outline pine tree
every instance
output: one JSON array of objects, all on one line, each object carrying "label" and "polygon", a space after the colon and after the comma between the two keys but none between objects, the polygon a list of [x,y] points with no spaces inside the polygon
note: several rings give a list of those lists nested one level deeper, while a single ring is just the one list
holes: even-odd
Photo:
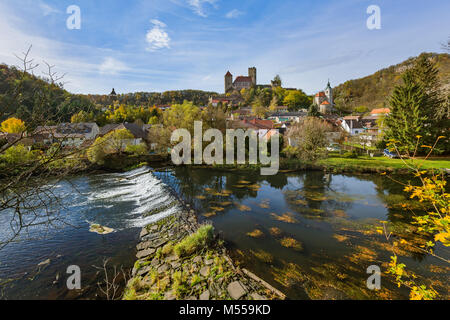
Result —
[{"label": "pine tree", "polygon": [[426,136],[428,118],[426,114],[426,98],[424,88],[415,82],[412,71],[407,71],[403,77],[403,83],[395,88],[390,100],[390,105],[391,111],[390,115],[386,118],[385,123],[387,127],[386,136],[387,139],[393,139],[398,142],[398,145],[402,147],[402,151],[406,151],[413,152],[416,146],[417,140],[417,136]]},{"label": "pine tree", "polygon": [[[426,128],[426,135],[423,136],[423,143],[429,145],[433,145],[439,136],[446,136],[448,138],[450,124],[448,116],[446,101],[442,92],[442,87],[439,78],[439,71],[430,54],[422,54],[415,62],[414,66],[411,70],[411,74],[414,82],[423,88],[424,92],[424,109],[423,113],[427,116],[427,121],[424,125]],[[450,151],[450,147],[447,140],[442,140],[437,147],[437,151]]]}]

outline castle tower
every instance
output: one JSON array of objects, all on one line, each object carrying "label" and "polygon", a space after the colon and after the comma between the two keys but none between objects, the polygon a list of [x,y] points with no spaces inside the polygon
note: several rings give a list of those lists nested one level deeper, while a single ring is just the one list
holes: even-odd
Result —
[{"label": "castle tower", "polygon": [[233,78],[232,74],[228,71],[226,75],[225,76],[225,93],[232,91],[233,83]]},{"label": "castle tower", "polygon": [[330,81],[329,80],[327,86],[325,90],[325,95],[327,96],[328,100],[328,101],[332,107],[334,104],[333,97],[333,93],[330,83]]},{"label": "castle tower", "polygon": [[257,69],[254,67],[248,69],[248,76],[251,77],[252,81],[252,85],[255,86],[257,85]]}]

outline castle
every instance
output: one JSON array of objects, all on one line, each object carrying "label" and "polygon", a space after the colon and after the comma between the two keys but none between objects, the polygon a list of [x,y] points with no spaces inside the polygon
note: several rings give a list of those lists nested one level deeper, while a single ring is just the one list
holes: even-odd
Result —
[{"label": "castle", "polygon": [[239,76],[233,81],[233,75],[228,71],[225,76],[225,93],[228,93],[237,90],[239,91],[243,89],[248,89],[257,85],[257,71],[255,67],[252,67],[248,69],[248,76]]},{"label": "castle", "polygon": [[318,107],[320,113],[325,114],[331,113],[334,109],[333,92],[329,80],[327,86],[325,90],[320,92],[315,95],[314,102]]}]

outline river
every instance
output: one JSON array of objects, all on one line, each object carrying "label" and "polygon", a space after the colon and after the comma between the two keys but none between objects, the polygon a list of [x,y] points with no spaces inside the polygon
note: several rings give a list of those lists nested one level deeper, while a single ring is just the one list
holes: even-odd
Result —
[{"label": "river", "polygon": [[[95,266],[100,266],[108,257],[110,266],[122,266],[128,270],[134,265],[136,245],[140,228],[178,210],[175,206],[145,218],[143,214],[173,202],[172,190],[195,208],[201,221],[212,223],[225,242],[236,262],[252,271],[285,293],[292,299],[328,298],[337,299],[375,299],[379,298],[406,299],[409,292],[395,287],[389,278],[383,276],[382,289],[376,293],[366,288],[367,266],[378,265],[384,270],[391,254],[388,242],[374,232],[380,220],[389,220],[406,229],[410,220],[400,205],[406,201],[400,186],[385,177],[370,175],[336,175],[319,172],[281,173],[271,177],[261,177],[258,173],[226,172],[210,169],[174,168],[151,172],[150,168],[141,168],[128,173],[91,175],[72,178],[54,185],[55,192],[63,201],[52,210],[60,217],[56,226],[39,225],[0,250],[0,293],[4,299],[83,299],[102,298],[96,284],[103,276]],[[448,295],[448,270],[438,259],[415,252],[404,251],[399,258],[416,272],[429,278],[438,291]],[[69,291],[66,286],[66,270],[69,265],[79,265],[82,272],[82,291]],[[10,235],[12,213],[0,214],[0,241],[6,241]],[[89,226],[93,223],[112,228],[116,231],[105,236],[89,232]],[[445,255],[444,248],[437,247],[437,251]]]}]

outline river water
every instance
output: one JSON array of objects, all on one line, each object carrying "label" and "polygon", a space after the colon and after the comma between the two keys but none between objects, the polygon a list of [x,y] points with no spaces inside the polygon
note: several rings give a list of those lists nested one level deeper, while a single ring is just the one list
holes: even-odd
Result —
[{"label": "river water", "polygon": [[[95,266],[101,266],[105,259],[110,259],[109,265],[131,269],[135,260],[135,249],[141,227],[175,212],[178,208],[172,207],[145,218],[145,213],[172,203],[174,199],[169,190],[174,191],[197,210],[200,220],[212,223],[225,242],[236,261],[287,294],[290,299],[324,298],[329,299],[406,299],[409,292],[395,287],[388,277],[382,277],[382,290],[375,292],[368,289],[366,283],[368,266],[377,265],[385,272],[391,252],[387,241],[374,232],[380,220],[390,220],[401,228],[408,228],[409,218],[400,205],[407,201],[399,185],[384,177],[369,175],[334,175],[321,172],[281,173],[272,177],[262,177],[255,173],[222,172],[210,169],[175,168],[151,172],[150,168],[142,168],[126,173],[83,176],[56,183],[52,186],[61,199],[61,203],[52,208],[52,214],[57,215],[59,221],[51,225],[39,225],[28,230],[17,239],[0,250],[0,294],[3,299],[89,299],[102,297],[96,284],[104,276]],[[420,253],[402,250],[400,259],[416,272],[427,277],[442,295],[448,294],[448,268],[437,259]],[[68,265],[79,265],[82,273],[82,290],[69,291],[66,286]],[[0,243],[11,238],[12,213],[3,212],[0,216]],[[93,223],[112,228],[116,231],[105,236],[89,232],[89,226]],[[443,255],[448,253],[438,246],[437,251]]]}]

